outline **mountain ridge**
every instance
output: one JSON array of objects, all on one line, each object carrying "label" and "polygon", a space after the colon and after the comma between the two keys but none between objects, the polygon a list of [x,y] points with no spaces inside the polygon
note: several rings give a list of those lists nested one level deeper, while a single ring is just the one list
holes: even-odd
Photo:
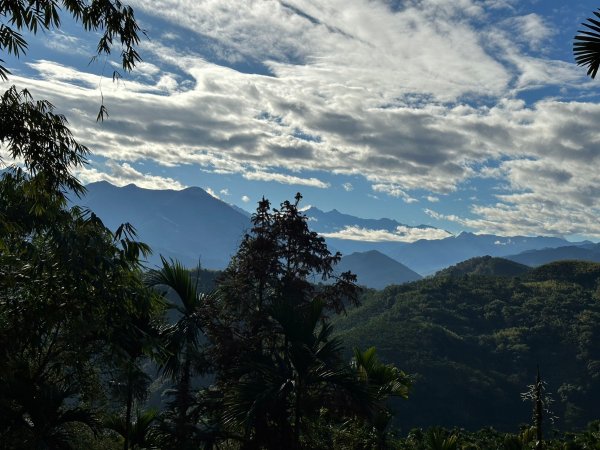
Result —
[{"label": "mountain ridge", "polygon": [[358,277],[358,284],[369,288],[382,289],[390,285],[403,284],[409,282],[420,280],[422,276],[406,266],[376,250],[372,250],[367,252],[356,252],[343,257],[336,267],[336,271],[343,272],[350,270]]},{"label": "mountain ridge", "polygon": [[[148,262],[152,265],[160,263],[159,255],[179,259],[184,265],[195,267],[200,260],[202,266],[213,269],[223,269],[236,250],[244,234],[251,226],[249,213],[214,197],[200,187],[191,187],[180,190],[154,190],[141,188],[133,184],[118,188],[105,180],[87,185],[87,194],[80,199],[72,199],[71,203],[89,207],[113,230],[123,222],[130,222],[139,232],[139,238],[150,245],[154,251]],[[569,246],[577,248],[578,244],[554,237],[504,237],[492,235],[480,235],[465,231],[457,235],[441,239],[421,239],[413,242],[356,240],[333,237],[325,237],[329,248],[347,255],[375,250],[421,275],[430,275],[441,269],[471,258],[486,255],[501,257],[520,254],[525,251]],[[303,211],[309,218],[309,227],[322,235],[354,226],[372,230],[383,230],[394,232],[398,226],[416,229],[442,230],[424,225],[412,227],[393,219],[365,219],[342,213],[336,209],[326,213],[315,206]],[[582,244],[586,246],[595,245],[588,242]]]}]

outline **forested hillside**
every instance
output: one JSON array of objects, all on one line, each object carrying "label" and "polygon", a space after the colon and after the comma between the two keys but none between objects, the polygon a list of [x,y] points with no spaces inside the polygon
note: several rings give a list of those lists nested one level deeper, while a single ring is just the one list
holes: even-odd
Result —
[{"label": "forested hillside", "polygon": [[600,397],[600,264],[580,262],[563,262],[543,266],[520,278],[511,278],[478,275],[438,276],[402,286],[392,286],[382,291],[366,291],[362,297],[363,305],[336,321],[335,326],[349,349],[356,345],[376,346],[382,358],[399,366],[414,376],[414,388],[409,401],[397,403],[399,424],[406,430],[411,427],[435,424],[476,429],[491,424],[501,429],[515,429],[519,424],[528,422],[531,415],[531,406],[522,402],[521,395],[534,380],[538,364],[555,402],[553,408],[558,418],[556,426],[567,428],[583,426],[598,414],[597,402]]}]

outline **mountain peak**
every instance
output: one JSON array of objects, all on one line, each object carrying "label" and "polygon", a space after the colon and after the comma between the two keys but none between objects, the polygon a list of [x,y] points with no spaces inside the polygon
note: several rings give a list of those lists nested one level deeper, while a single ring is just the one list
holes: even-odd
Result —
[{"label": "mountain peak", "polygon": [[344,257],[336,267],[336,270],[342,272],[350,270],[358,276],[358,284],[366,286],[370,288],[381,289],[393,284],[401,284],[418,280],[422,278],[419,274],[390,257],[376,250],[372,250],[364,252],[356,252]]}]

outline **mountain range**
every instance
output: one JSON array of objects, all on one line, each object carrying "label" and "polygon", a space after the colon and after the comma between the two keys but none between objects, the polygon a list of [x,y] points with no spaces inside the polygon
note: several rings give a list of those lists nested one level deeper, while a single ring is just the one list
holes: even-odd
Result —
[{"label": "mountain range", "polygon": [[132,184],[122,187],[118,187],[103,181],[87,185],[87,195],[75,202],[94,211],[110,229],[116,229],[121,223],[129,222],[137,229],[139,239],[152,247],[153,253],[148,262],[152,266],[160,263],[160,255],[170,258],[176,258],[189,267],[195,267],[200,262],[204,268],[223,269],[237,249],[244,233],[250,226],[249,217],[226,203],[213,197],[201,188],[193,187],[178,191],[174,190],[152,190],[144,189]]},{"label": "mountain range", "polygon": [[[326,238],[330,249],[346,255],[339,268],[353,271],[359,275],[359,283],[371,287],[380,287],[388,283],[400,283],[417,279],[422,275],[430,275],[444,268],[468,259],[481,256],[503,257],[519,263],[534,266],[560,259],[581,259],[600,262],[600,246],[587,241],[575,243],[556,237],[542,237],[480,235],[464,232],[456,236],[426,225],[412,227],[389,218],[365,219],[342,213],[336,210],[325,212],[313,206],[305,211],[311,229],[321,234],[331,236]],[[203,268],[223,269],[236,251],[243,236],[251,228],[250,213],[216,198],[200,188],[194,187],[181,190],[147,190],[131,184],[120,188],[103,181],[87,185],[87,194],[79,199],[73,197],[72,202],[92,209],[111,230],[128,221],[138,230],[140,240],[149,244],[154,252],[147,262],[150,267],[160,263],[160,255],[179,259],[185,266],[194,267],[200,262]],[[345,238],[341,231],[353,228],[369,231],[385,231],[396,234],[395,239],[370,241],[366,238]],[[413,242],[403,242],[399,230],[410,233],[433,232],[446,237],[441,239],[420,239]]]}]

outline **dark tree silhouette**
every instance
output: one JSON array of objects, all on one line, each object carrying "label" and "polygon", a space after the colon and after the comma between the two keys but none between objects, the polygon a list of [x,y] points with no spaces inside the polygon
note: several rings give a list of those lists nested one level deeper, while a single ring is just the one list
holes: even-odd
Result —
[{"label": "dark tree silhouette", "polygon": [[[579,30],[574,39],[573,50],[576,63],[581,66],[587,67],[587,74],[593,78],[595,78],[600,66],[600,21],[593,18],[589,18],[582,25],[587,28],[584,30]],[[600,19],[600,12],[594,10],[593,14]]]}]

